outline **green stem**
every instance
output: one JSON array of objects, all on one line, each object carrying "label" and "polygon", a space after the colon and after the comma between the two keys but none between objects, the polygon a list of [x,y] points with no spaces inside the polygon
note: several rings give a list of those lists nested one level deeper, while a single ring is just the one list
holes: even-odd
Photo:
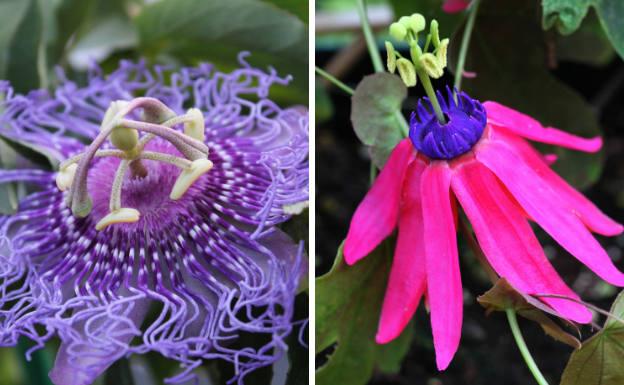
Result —
[{"label": "green stem", "polygon": [[350,95],[353,95],[354,91],[355,90],[351,88],[332,75],[320,68],[316,66],[315,67],[315,72],[329,81],[336,86],[344,91]]},{"label": "green stem", "polygon": [[454,86],[458,91],[461,89],[461,84],[463,76],[465,61],[468,50],[473,29],[480,1],[481,0],[473,0],[470,6],[469,14],[465,29],[463,35],[456,69],[455,73]]},{"label": "green stem", "polygon": [[520,352],[533,376],[539,385],[548,385],[548,383],[541,373],[529,351],[521,333],[517,320],[515,310],[511,308],[507,308],[506,313],[511,330],[515,340]]},{"label": "green stem", "polygon": [[417,71],[418,76],[425,91],[430,100],[437,118],[440,123],[445,124],[446,122],[445,118],[440,106],[435,92],[432,85],[429,77],[425,72],[421,69]]},{"label": "green stem", "polygon": [[366,8],[364,0],[356,0],[358,13],[361,21],[363,32],[367,45],[368,49],[375,72],[383,72],[385,71],[381,57],[371,28],[369,22],[367,15]]}]

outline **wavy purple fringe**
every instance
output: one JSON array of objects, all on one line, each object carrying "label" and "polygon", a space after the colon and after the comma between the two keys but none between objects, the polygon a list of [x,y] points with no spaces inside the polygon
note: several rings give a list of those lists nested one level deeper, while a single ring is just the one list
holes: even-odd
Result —
[{"label": "wavy purple fringe", "polygon": [[[174,220],[166,224],[145,221],[142,227],[113,226],[96,233],[93,218],[75,219],[54,184],[54,174],[37,170],[0,171],[0,182],[24,181],[41,186],[40,191],[23,198],[16,215],[0,218],[0,345],[14,345],[20,336],[28,336],[40,347],[55,334],[63,340],[51,378],[57,383],[64,383],[70,375],[74,384],[89,384],[119,357],[155,351],[182,364],[182,373],[165,381],[178,384],[193,377],[193,369],[210,359],[223,359],[234,364],[236,375],[232,380],[241,383],[248,372],[275,362],[286,349],[284,339],[292,330],[293,301],[299,278],[304,271],[303,250],[273,226],[288,219],[283,206],[307,200],[308,182],[308,120],[305,108],[282,109],[267,98],[270,85],[288,83],[271,69],[267,74],[246,64],[241,56],[241,68],[225,75],[207,64],[174,72],[166,67],[147,68],[144,63],[121,62],[120,68],[106,78],[94,67],[87,87],[81,88],[66,79],[52,96],[41,90],[16,96],[5,82],[0,87],[5,94],[0,122],[0,135],[46,148],[61,160],[84,149],[84,143],[97,134],[103,114],[112,100],[132,98],[140,94],[158,98],[179,113],[193,106],[204,110],[206,122],[206,142],[215,158],[215,165],[191,200],[181,200],[173,210]],[[238,334],[245,332],[267,335],[271,340],[259,349],[234,347]]]}]

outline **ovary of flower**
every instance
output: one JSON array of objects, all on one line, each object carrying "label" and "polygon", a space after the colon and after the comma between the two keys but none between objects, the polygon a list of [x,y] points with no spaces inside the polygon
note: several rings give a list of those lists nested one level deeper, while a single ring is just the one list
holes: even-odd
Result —
[{"label": "ovary of flower", "polygon": [[191,167],[182,171],[178,177],[170,193],[170,199],[177,200],[181,198],[195,181],[202,175],[209,171],[213,167],[213,163],[207,159],[199,159],[192,162]]},{"label": "ovary of flower", "polygon": [[137,222],[140,218],[140,212],[133,208],[120,208],[114,211],[113,211],[104,217],[96,224],[95,228],[99,231],[105,228],[110,225],[124,223],[132,223]]}]

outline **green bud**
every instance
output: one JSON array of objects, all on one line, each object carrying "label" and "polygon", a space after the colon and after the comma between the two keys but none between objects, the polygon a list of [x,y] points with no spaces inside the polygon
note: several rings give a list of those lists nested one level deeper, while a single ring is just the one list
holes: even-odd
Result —
[{"label": "green bud", "polygon": [[432,38],[432,42],[435,48],[437,48],[440,44],[439,33],[438,24],[437,20],[433,19],[430,24],[430,33]]},{"label": "green bud", "polygon": [[435,79],[440,78],[443,74],[443,68],[440,64],[439,60],[431,53],[424,53],[420,58],[420,63],[429,76]]},{"label": "green bud", "polygon": [[111,133],[109,138],[112,144],[119,149],[123,151],[129,151],[133,150],[136,146],[138,142],[138,132],[134,129],[118,126],[113,129]]},{"label": "green bud", "polygon": [[387,53],[387,68],[390,73],[395,73],[396,67],[396,57],[395,53],[394,48],[391,42],[387,41],[385,41],[385,45]]},{"label": "green bud", "polygon": [[418,33],[424,30],[426,25],[426,21],[423,15],[416,13],[412,14],[409,18],[409,27],[414,33]]},{"label": "green bud", "polygon": [[412,62],[404,58],[400,58],[396,61],[396,65],[401,78],[404,83],[407,87],[412,87],[416,85],[417,81],[416,72]]},{"label": "green bud", "polygon": [[443,69],[447,66],[447,51],[449,43],[449,40],[450,39],[446,38],[441,41],[439,46],[436,52],[436,57]]},{"label": "green bud", "polygon": [[399,23],[394,22],[390,26],[389,31],[391,36],[395,39],[399,41],[400,41],[404,39],[407,33],[407,31],[406,27]]}]

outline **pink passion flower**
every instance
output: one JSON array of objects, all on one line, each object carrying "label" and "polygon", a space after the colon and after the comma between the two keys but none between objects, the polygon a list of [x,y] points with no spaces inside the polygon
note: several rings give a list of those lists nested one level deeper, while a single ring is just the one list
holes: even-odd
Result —
[{"label": "pink passion flower", "polygon": [[445,0],[442,6],[443,11],[447,13],[457,13],[462,11],[466,9],[470,4],[470,0]]},{"label": "pink passion flower", "polygon": [[[550,127],[544,127],[535,119],[492,101],[481,103],[460,92],[456,102],[450,91],[446,101],[437,93],[442,109],[449,121],[446,125],[438,123],[428,99],[418,105],[418,119],[413,112],[410,124],[410,138],[402,140],[395,148],[383,169],[353,216],[344,247],[345,263],[352,265],[367,255],[398,226],[398,238],[376,338],[377,343],[387,343],[398,336],[412,317],[423,294],[428,300],[437,365],[440,371],[448,366],[458,347],[461,335],[463,298],[457,246],[455,198],[459,202],[471,223],[481,248],[493,269],[519,291],[528,295],[553,294],[579,299],[560,277],[547,259],[529,223],[534,221],[565,249],[607,282],[624,287],[624,274],[619,271],[591,232],[609,236],[620,234],[624,228],[609,218],[552,170],[543,156],[533,148],[526,139],[593,153],[603,145],[600,138],[584,139]],[[590,323],[593,314],[584,306],[566,299],[540,298],[563,318],[580,323]]]}]

